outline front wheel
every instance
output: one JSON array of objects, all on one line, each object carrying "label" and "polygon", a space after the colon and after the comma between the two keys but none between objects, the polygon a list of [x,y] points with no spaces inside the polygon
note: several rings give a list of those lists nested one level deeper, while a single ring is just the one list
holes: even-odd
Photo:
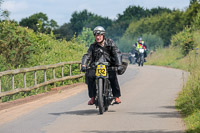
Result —
[{"label": "front wheel", "polygon": [[144,56],[141,56],[141,60],[139,61],[142,63],[140,63],[142,67],[144,63]]},{"label": "front wheel", "polygon": [[98,81],[98,103],[99,109],[99,113],[102,114],[104,113],[104,106],[103,93],[103,79],[99,78]]}]

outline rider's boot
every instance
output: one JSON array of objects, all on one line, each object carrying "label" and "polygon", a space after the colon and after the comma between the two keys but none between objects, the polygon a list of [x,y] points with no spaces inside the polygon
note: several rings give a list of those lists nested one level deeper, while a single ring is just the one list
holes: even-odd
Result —
[{"label": "rider's boot", "polygon": [[117,98],[116,96],[115,101],[116,105],[117,104],[121,103],[121,101],[118,96]]},{"label": "rider's boot", "polygon": [[95,97],[92,97],[90,101],[89,100],[88,105],[93,105],[95,101]]}]

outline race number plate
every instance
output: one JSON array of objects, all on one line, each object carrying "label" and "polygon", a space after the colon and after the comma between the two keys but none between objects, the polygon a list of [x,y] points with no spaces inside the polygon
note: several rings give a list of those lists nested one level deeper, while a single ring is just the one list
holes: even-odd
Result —
[{"label": "race number plate", "polygon": [[104,65],[97,65],[96,72],[96,76],[102,76],[106,77],[107,72],[106,71],[106,66]]}]

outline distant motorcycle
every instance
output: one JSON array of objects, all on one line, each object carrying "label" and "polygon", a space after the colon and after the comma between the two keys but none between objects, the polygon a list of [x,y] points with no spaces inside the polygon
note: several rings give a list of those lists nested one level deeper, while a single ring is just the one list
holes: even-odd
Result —
[{"label": "distant motorcycle", "polygon": [[135,55],[136,54],[130,54],[129,57],[130,64],[135,64],[136,59],[134,58],[136,58]]},{"label": "distant motorcycle", "polygon": [[139,48],[138,51],[138,56],[137,60],[138,66],[143,66],[144,62],[144,55],[145,49],[143,48]]}]

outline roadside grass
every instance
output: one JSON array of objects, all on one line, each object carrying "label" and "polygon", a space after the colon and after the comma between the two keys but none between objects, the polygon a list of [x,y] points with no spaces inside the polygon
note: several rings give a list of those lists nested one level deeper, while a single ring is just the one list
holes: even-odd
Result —
[{"label": "roadside grass", "polygon": [[[146,59],[149,61],[145,64],[152,65],[165,66],[185,70],[189,72],[189,76],[187,78],[187,82],[183,86],[182,90],[179,94],[178,98],[176,100],[176,105],[177,109],[181,111],[183,117],[187,128],[186,132],[189,133],[199,133],[200,131],[200,51],[199,51],[195,49],[191,51],[188,55],[184,57],[181,53],[179,48],[169,47],[170,48],[160,49],[158,50]],[[198,47],[200,48],[200,44]],[[196,53],[198,52],[199,54]]]}]

